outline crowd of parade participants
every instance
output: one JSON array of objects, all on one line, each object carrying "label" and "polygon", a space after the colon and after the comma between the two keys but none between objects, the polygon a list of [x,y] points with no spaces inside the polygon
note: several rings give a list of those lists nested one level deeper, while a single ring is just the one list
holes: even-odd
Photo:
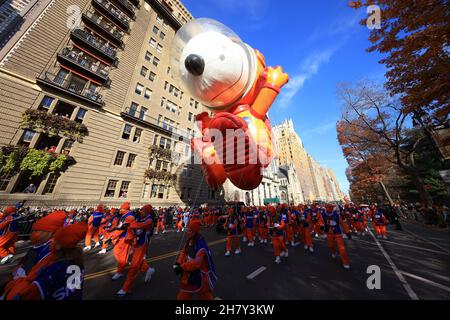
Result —
[{"label": "crowd of parade participants", "polygon": [[96,208],[73,210],[57,210],[46,213],[34,212],[35,220],[31,227],[29,238],[31,245],[23,257],[13,260],[16,242],[20,234],[18,225],[23,209],[18,205],[4,208],[0,214],[0,264],[15,264],[5,284],[0,284],[1,300],[45,300],[82,299],[85,253],[99,247],[98,255],[113,254],[118,267],[112,277],[113,281],[123,280],[121,289],[115,294],[122,298],[131,292],[140,272],[144,274],[144,282],[150,282],[155,271],[146,260],[149,249],[150,238],[166,232],[169,227],[187,236],[172,271],[179,277],[179,291],[176,299],[187,300],[197,296],[201,299],[213,299],[213,286],[217,278],[211,252],[205,239],[201,234],[201,228],[215,227],[217,231],[226,233],[225,257],[242,254],[241,241],[252,247],[257,243],[273,246],[274,262],[279,264],[293,252],[289,249],[301,245],[310,255],[315,253],[314,240],[320,237],[326,238],[327,246],[333,259],[339,256],[344,268],[350,269],[350,262],[346,251],[344,239],[351,239],[352,235],[369,232],[368,227],[371,223],[377,237],[386,239],[386,226],[388,222],[381,208],[374,206],[357,206],[351,203],[342,206],[333,204],[289,206],[285,204],[249,207],[236,205],[219,207],[179,208],[174,207],[154,209],[150,204],[133,210],[127,201],[118,208],[106,208],[100,204]]}]

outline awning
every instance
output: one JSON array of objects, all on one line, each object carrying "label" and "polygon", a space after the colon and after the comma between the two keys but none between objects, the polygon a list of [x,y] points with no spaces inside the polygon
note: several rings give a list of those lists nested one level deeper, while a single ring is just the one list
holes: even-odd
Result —
[{"label": "awning", "polygon": [[280,199],[278,198],[265,198],[264,200],[264,204],[279,203],[280,203]]}]

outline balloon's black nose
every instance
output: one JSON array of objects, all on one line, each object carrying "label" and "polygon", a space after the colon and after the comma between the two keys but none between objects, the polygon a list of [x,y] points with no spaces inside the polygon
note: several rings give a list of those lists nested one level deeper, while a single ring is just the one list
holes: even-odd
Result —
[{"label": "balloon's black nose", "polygon": [[201,56],[195,54],[191,54],[186,58],[185,62],[185,66],[189,73],[190,73],[195,76],[199,76],[203,74],[205,66],[205,62]]}]

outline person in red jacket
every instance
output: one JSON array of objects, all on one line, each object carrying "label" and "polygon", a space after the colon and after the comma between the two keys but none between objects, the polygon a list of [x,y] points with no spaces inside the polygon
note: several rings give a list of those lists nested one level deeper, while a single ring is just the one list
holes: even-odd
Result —
[{"label": "person in red jacket", "polygon": [[19,218],[14,207],[7,207],[5,209],[0,217],[0,260],[1,258],[0,264],[4,264],[11,261],[14,255],[15,249],[15,244],[17,240],[19,231],[17,219]]},{"label": "person in red jacket", "polygon": [[139,217],[136,221],[129,223],[128,232],[133,233],[134,238],[133,249],[133,255],[126,279],[121,289],[117,292],[116,296],[122,297],[131,292],[137,276],[139,272],[145,273],[145,281],[146,283],[150,282],[152,276],[155,272],[155,269],[151,268],[145,260],[148,249],[150,238],[152,234],[154,225],[152,215],[153,209],[151,205],[146,205],[141,208]]},{"label": "person in red jacket", "polygon": [[179,291],[177,296],[177,300],[192,300],[194,295],[198,294],[200,300],[213,300],[214,298],[212,291],[214,283],[217,279],[211,253],[205,240],[200,233],[201,222],[197,220],[194,220],[189,223],[188,230],[188,239],[177,260],[177,263],[173,266],[175,274],[181,275]]},{"label": "person in red jacket", "polygon": [[38,272],[31,273],[25,277],[21,278],[11,286],[7,286],[4,296],[5,300],[82,300],[83,274],[83,252],[81,248],[76,245],[86,236],[87,228],[86,223],[76,223],[65,227],[60,228],[54,233],[54,238],[46,264],[41,264]]},{"label": "person in red jacket", "polygon": [[134,236],[133,232],[129,232],[129,226],[135,221],[135,217],[131,211],[129,202],[125,202],[125,203],[121,205],[120,210],[121,217],[118,224],[115,228],[114,232],[111,237],[114,244],[113,252],[117,263],[117,268],[116,272],[112,277],[113,282],[124,276],[126,266],[127,266],[130,251],[133,245],[134,240]]},{"label": "person in red jacket", "polygon": [[271,234],[275,257],[275,261],[277,264],[281,263],[280,257],[288,257],[288,251],[286,247],[284,239],[285,235],[285,228],[287,224],[286,222],[288,218],[286,212],[280,214],[273,206],[269,206],[270,217],[268,221],[269,233]]},{"label": "person in red jacket", "polygon": [[372,216],[372,220],[373,226],[376,234],[376,238],[381,237],[384,239],[387,239],[386,226],[388,222],[383,213],[381,208],[379,208]]}]

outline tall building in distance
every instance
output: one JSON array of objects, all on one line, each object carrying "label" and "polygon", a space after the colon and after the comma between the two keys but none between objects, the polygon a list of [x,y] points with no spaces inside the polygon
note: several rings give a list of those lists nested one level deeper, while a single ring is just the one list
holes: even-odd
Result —
[{"label": "tall building in distance", "polygon": [[339,201],[343,200],[343,194],[338,184],[333,171],[328,168],[324,168],[318,163],[307,153],[299,136],[295,131],[293,121],[289,118],[273,128],[277,143],[278,153],[278,160],[281,166],[292,166],[295,170],[300,186],[302,193],[302,197],[305,202],[322,201]]},{"label": "tall building in distance", "polygon": [[[173,77],[170,66],[171,43],[176,31],[193,17],[179,0],[44,0],[27,28],[0,59],[0,145],[2,149],[2,171],[0,175],[0,204],[9,204],[26,198],[29,205],[50,206],[69,206],[94,205],[101,202],[114,207],[127,199],[135,206],[150,202],[155,205],[215,203],[223,198],[223,190],[209,190],[198,165],[190,164],[190,140],[196,133],[195,115],[202,112],[204,107],[187,94]],[[43,171],[31,162],[37,161],[47,169]]]}]

